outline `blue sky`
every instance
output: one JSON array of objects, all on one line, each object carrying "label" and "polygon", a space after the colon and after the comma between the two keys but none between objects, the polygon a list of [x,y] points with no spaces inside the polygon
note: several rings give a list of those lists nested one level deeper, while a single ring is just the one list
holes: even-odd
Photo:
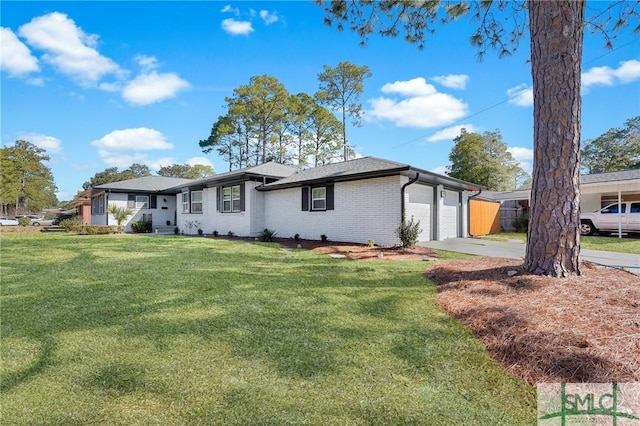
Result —
[{"label": "blue sky", "polygon": [[[318,75],[325,65],[335,67],[341,60],[370,67],[373,77],[366,79],[361,100],[365,112],[362,127],[349,127],[346,134],[359,155],[385,158],[442,173],[449,163],[448,156],[461,126],[476,132],[499,130],[515,158],[530,172],[532,155],[532,104],[528,38],[523,40],[517,53],[501,60],[491,50],[480,63],[468,40],[474,24],[468,17],[438,29],[422,51],[402,40],[372,36],[363,48],[357,35],[349,31],[340,32],[323,24],[323,9],[310,2],[219,2],[215,1],[177,2],[45,2],[1,1],[0,6],[1,144],[8,147],[21,138],[46,149],[61,201],[71,199],[91,177],[109,167],[127,168],[133,163],[146,164],[153,170],[172,164],[209,164],[219,173],[228,170],[228,165],[214,153],[203,154],[197,141],[207,138],[217,117],[226,113],[225,98],[255,75],[274,75],[292,94],[303,92],[313,95],[318,89]],[[602,36],[586,34],[583,60],[583,103],[582,140],[592,139],[640,113],[640,36],[628,30],[621,32],[612,50],[606,50]],[[607,3],[593,2],[595,8]]]}]

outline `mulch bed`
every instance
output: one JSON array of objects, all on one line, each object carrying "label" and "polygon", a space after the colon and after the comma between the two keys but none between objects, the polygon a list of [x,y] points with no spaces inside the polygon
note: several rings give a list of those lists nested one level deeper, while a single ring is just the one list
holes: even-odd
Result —
[{"label": "mulch bed", "polygon": [[437,303],[468,326],[480,339],[492,357],[509,371],[532,384],[544,382],[640,382],[640,277],[627,272],[608,268],[597,268],[588,262],[583,263],[583,275],[579,277],[558,279],[533,275],[523,270],[520,261],[482,257],[444,262],[427,271],[424,276],[438,284]]}]

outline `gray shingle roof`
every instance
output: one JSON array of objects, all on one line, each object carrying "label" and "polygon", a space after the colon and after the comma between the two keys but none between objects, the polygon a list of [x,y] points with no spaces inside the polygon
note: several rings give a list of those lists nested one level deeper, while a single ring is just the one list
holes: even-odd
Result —
[{"label": "gray shingle roof", "polygon": [[593,174],[581,175],[581,184],[597,183],[601,183],[630,180],[640,179],[640,169],[635,170],[630,170],[597,174]]},{"label": "gray shingle roof", "polygon": [[157,192],[192,181],[193,180],[188,179],[168,177],[158,176],[148,176],[144,177],[132,179],[95,186],[94,189],[107,190],[124,191]]},{"label": "gray shingle roof", "polygon": [[354,180],[379,176],[385,176],[401,174],[413,178],[416,173],[420,173],[420,181],[452,187],[458,189],[477,190],[480,186],[453,178],[415,168],[407,164],[373,157],[364,157],[344,162],[333,163],[303,170],[275,182],[264,185],[258,189],[268,190],[299,186],[303,184]]},{"label": "gray shingle roof", "polygon": [[[293,167],[272,162],[268,162],[255,166],[245,168],[223,173],[217,174],[213,176],[197,180],[189,181],[187,186],[202,187],[211,186],[221,182],[226,182],[236,180],[241,180],[248,177],[284,178],[293,174],[297,170]],[[182,184],[183,185],[177,185],[172,189],[177,189],[186,185]]]},{"label": "gray shingle roof", "polygon": [[336,180],[362,175],[392,171],[409,170],[410,166],[405,164],[395,162],[372,157],[362,158],[315,167],[298,171],[295,173],[278,181],[264,186],[264,189],[274,187],[291,186],[301,182],[327,180],[331,179]]}]

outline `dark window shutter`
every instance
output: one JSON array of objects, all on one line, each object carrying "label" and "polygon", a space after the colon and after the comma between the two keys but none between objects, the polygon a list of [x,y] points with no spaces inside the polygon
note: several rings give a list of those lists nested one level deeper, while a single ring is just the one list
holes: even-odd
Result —
[{"label": "dark window shutter", "polygon": [[151,195],[149,199],[149,208],[152,209],[157,209],[157,196],[155,195]]},{"label": "dark window shutter", "polygon": [[135,202],[136,198],[135,194],[128,194],[127,207],[130,208],[135,208]]},{"label": "dark window shutter", "polygon": [[222,195],[223,190],[221,186],[217,186],[219,187],[216,187],[216,211],[221,211]]},{"label": "dark window shutter", "polygon": [[309,196],[310,188],[308,187],[302,187],[302,211],[309,211]]},{"label": "dark window shutter", "polygon": [[245,183],[241,183],[240,186],[240,211],[245,211]]},{"label": "dark window shutter", "polygon": [[334,185],[329,183],[326,187],[326,210],[334,210]]}]

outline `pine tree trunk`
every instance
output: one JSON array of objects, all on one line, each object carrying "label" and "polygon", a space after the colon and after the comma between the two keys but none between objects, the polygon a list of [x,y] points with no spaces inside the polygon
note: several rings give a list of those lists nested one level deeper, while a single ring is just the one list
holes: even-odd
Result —
[{"label": "pine tree trunk", "polygon": [[579,221],[579,163],[581,96],[580,92],[584,13],[585,1],[533,1],[528,2],[530,22],[531,53],[534,99],[534,155],[529,232],[525,262],[525,268],[532,273],[556,277],[581,275],[579,260],[580,244]]}]

